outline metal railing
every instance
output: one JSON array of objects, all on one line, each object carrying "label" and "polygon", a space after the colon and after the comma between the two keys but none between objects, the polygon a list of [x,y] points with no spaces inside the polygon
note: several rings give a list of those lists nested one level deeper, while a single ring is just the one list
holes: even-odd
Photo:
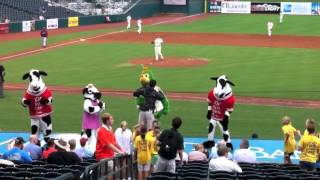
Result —
[{"label": "metal railing", "polygon": [[131,176],[131,179],[135,179],[137,170],[137,164],[132,155],[125,155],[123,156],[117,156],[113,158],[108,159],[104,159],[99,162],[94,164],[87,167],[86,168],[82,178],[84,180],[95,180],[102,179],[100,180],[111,179],[126,179]]}]

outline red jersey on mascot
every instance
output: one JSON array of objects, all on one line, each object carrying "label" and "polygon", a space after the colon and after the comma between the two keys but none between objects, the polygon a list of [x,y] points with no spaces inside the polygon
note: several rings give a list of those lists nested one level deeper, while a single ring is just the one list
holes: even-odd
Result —
[{"label": "red jersey on mascot", "polygon": [[47,72],[32,69],[27,73],[23,75],[23,80],[29,79],[29,85],[22,99],[22,105],[29,108],[29,113],[31,121],[31,134],[39,136],[40,132],[42,132],[45,140],[49,139],[49,135],[51,134],[52,130],[51,116],[52,112],[52,95],[51,91],[47,88],[42,80],[42,76],[47,76]]},{"label": "red jersey on mascot", "polygon": [[208,106],[207,119],[209,119],[209,124],[208,141],[213,141],[213,145],[214,143],[214,139],[215,129],[218,125],[223,135],[223,138],[226,143],[227,147],[233,149],[231,142],[230,134],[228,130],[229,119],[234,107],[235,101],[235,99],[233,95],[231,86],[235,86],[234,85],[225,75],[221,75],[220,77],[215,77],[209,78],[216,81],[216,87],[209,91],[207,100],[208,102]]}]

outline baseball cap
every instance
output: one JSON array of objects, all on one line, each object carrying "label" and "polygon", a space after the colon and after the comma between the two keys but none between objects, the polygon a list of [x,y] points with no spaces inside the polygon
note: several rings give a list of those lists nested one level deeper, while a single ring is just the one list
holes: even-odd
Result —
[{"label": "baseball cap", "polygon": [[85,146],[88,139],[83,137],[81,138],[80,139],[80,144],[81,146]]},{"label": "baseball cap", "polygon": [[23,137],[17,137],[15,140],[15,144],[21,144],[25,143],[25,139],[24,141]]}]

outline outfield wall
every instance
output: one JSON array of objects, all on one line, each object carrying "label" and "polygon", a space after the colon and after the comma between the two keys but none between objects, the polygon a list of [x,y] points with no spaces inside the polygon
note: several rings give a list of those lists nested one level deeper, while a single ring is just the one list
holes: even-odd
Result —
[{"label": "outfield wall", "polygon": [[96,16],[71,17],[63,18],[55,18],[47,20],[28,21],[18,22],[14,22],[7,24],[2,24],[0,27],[0,33],[17,32],[25,32],[39,30],[46,26],[49,29],[64,28],[81,26],[88,25],[108,23],[126,21],[126,16],[130,14],[133,19],[141,18],[150,17],[160,13],[182,13],[188,15],[192,14],[196,14],[204,12],[204,0],[182,0],[186,3],[183,5],[168,5],[163,2],[166,0],[139,0],[133,4],[134,5],[122,14],[118,15]]}]

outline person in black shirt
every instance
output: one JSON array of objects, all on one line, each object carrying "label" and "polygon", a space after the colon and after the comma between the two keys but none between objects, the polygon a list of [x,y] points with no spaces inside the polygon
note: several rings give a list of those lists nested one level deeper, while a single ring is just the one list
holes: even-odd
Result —
[{"label": "person in black shirt", "polygon": [[68,165],[73,165],[80,164],[81,160],[77,155],[76,153],[72,152],[68,152],[68,142],[62,139],[58,139],[60,140],[54,140],[56,150],[57,150],[56,152],[52,152],[48,157],[47,161],[49,164]]},{"label": "person in black shirt", "polygon": [[161,100],[160,101],[164,99],[164,95],[160,92],[157,92],[154,88],[156,85],[156,80],[150,80],[149,85],[142,87],[133,92],[133,96],[138,97],[142,96],[144,99],[144,100],[143,104],[139,106],[139,124],[141,124],[147,127],[148,130],[152,129],[152,123],[155,119],[154,114],[155,107],[155,103],[157,100]]},{"label": "person in black shirt", "polygon": [[4,98],[3,87],[4,83],[5,69],[3,65],[0,65],[0,98]]}]

